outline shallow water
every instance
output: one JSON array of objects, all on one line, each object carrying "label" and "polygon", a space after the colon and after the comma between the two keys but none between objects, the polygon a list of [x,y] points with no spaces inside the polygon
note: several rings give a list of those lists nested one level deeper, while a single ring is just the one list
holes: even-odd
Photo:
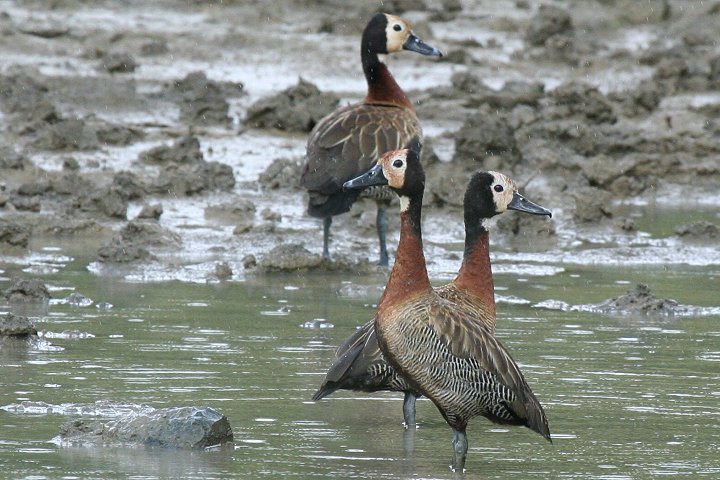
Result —
[{"label": "shallow water", "polygon": [[[59,348],[6,345],[0,350],[0,460],[5,478],[206,478],[257,477],[449,478],[450,430],[429,401],[418,402],[419,430],[406,433],[401,424],[401,396],[390,394],[372,395],[340,392],[318,403],[309,402],[333,356],[333,348],[371,315],[385,278],[384,274],[361,276],[308,274],[268,276],[227,283],[131,283],[116,277],[90,275],[75,257],[68,257],[59,272],[42,277],[53,289],[54,300],[38,322],[46,341]],[[496,427],[481,418],[469,426],[469,474],[483,478],[644,478],[660,475],[717,478],[720,473],[720,339],[717,267],[599,266],[565,266],[552,275],[530,276],[515,272],[496,274],[499,301],[498,334],[513,353],[547,412],[553,436],[553,445],[526,429]],[[122,415],[124,405],[155,407],[209,405],[227,415],[236,435],[234,446],[205,453],[117,448],[65,448],[51,441],[79,407],[89,414],[113,413]],[[551,298],[575,306],[598,302],[629,290],[638,280],[650,284],[656,294],[699,307],[699,314],[674,317],[605,316],[585,311],[566,311],[536,305]],[[60,302],[74,290],[94,300],[95,304],[79,308]]]}]

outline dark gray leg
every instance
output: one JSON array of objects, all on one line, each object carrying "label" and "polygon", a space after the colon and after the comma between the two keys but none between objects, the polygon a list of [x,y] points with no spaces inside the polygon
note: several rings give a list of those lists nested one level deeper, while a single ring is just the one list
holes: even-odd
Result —
[{"label": "dark gray leg", "polygon": [[465,473],[465,463],[468,446],[467,437],[465,431],[460,431],[453,429],[453,437],[452,441],[453,453],[453,461],[451,466],[452,472]]},{"label": "dark gray leg", "polygon": [[388,224],[385,205],[378,203],[378,207],[376,221],[376,225],[380,248],[380,255],[379,264],[381,266],[389,266],[389,258],[386,243],[386,235]]},{"label": "dark gray leg", "polygon": [[415,406],[417,396],[412,392],[405,392],[404,402],[403,404],[404,422],[405,428],[414,430],[416,427],[415,414],[416,410]]},{"label": "dark gray leg", "polygon": [[323,219],[323,259],[330,259],[329,250],[329,245],[330,227],[332,223],[332,217],[328,216]]}]

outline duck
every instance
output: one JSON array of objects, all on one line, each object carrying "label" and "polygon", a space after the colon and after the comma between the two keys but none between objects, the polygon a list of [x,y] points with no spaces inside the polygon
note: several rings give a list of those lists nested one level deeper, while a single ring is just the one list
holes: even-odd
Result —
[{"label": "duck", "polygon": [[[384,61],[386,55],[404,50],[412,51],[427,56],[443,56],[440,50],[425,43],[412,31],[411,24],[402,17],[385,13],[375,13],[366,26],[361,37],[361,62],[367,85],[367,94],[361,102],[336,109],[317,123],[309,135],[306,147],[306,160],[301,172],[299,183],[308,193],[308,215],[323,219],[323,258],[330,259],[329,248],[330,229],[333,217],[349,211],[360,195],[360,190],[347,191],[342,188],[343,183],[367,170],[383,152],[404,147],[410,139],[423,136],[421,126],[411,101],[395,80]],[[393,196],[384,188],[369,188],[362,194],[377,201],[376,226],[380,248],[379,265],[388,266],[389,259],[386,242],[387,221],[386,209]]]},{"label": "duck", "polygon": [[[375,334],[380,351],[391,366],[413,389],[432,401],[452,430],[452,455],[451,470],[464,473],[468,450],[467,425],[473,417],[482,416],[496,424],[526,426],[552,442],[546,413],[510,353],[487,325],[477,321],[471,310],[461,303],[454,303],[444,298],[432,288],[428,277],[422,241],[421,220],[425,177],[418,153],[411,148],[387,153],[380,158],[375,166],[360,176],[345,182],[344,188],[365,188],[369,186],[386,185],[400,197],[400,240],[389,279],[378,303],[374,319]],[[500,195],[497,206],[502,212],[512,203],[516,192],[499,183],[493,183],[491,189]]]},{"label": "duck", "polygon": [[[475,320],[494,333],[496,321],[496,308],[494,294],[494,284],[489,253],[489,234],[491,219],[508,210],[514,210],[534,215],[553,216],[551,211],[527,199],[519,193],[516,183],[504,174],[492,171],[477,171],[471,175],[465,191],[463,204],[465,233],[465,244],[462,263],[455,279],[446,285],[435,287],[437,294],[450,302],[462,304],[473,313]],[[401,377],[385,359],[379,348],[372,319],[360,327],[337,348],[335,361],[329,369],[320,387],[311,398],[316,402],[340,389],[370,392],[383,391],[398,391],[404,393],[403,408],[404,426],[408,428],[415,428],[415,403],[420,394],[411,387],[405,379]],[[507,191],[513,192],[511,197],[507,195]]]}]

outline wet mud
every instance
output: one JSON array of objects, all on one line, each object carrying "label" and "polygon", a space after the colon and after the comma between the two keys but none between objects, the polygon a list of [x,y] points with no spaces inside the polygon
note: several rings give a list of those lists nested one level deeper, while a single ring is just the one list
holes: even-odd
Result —
[{"label": "wet mud", "polygon": [[[6,60],[0,72],[0,247],[20,269],[29,253],[51,237],[83,245],[90,272],[113,273],[114,264],[149,280],[148,264],[159,277],[193,281],[240,278],[265,272],[308,270],[375,270],[369,262],[376,257],[373,205],[361,203],[334,221],[331,262],[320,258],[322,226],[305,214],[305,193],[297,186],[307,134],[320,118],[339,106],[362,99],[365,87],[358,56],[359,35],[369,14],[378,8],[376,2],[288,1],[271,8],[266,2],[133,2],[121,7],[112,2],[88,3],[69,1],[6,2],[0,16],[0,52]],[[720,175],[720,54],[715,39],[720,27],[720,9],[713,3],[662,0],[597,2],[556,2],[551,6],[522,1],[472,5],[457,2],[384,2],[383,9],[408,16],[423,39],[447,52],[438,62],[403,52],[389,59],[390,68],[414,102],[425,131],[427,237],[437,253],[428,267],[436,273],[450,271],[462,242],[461,201],[468,174],[479,168],[503,171],[525,186],[524,194],[556,211],[550,221],[507,215],[500,220],[494,242],[509,250],[539,243],[556,251],[575,252],[575,261],[584,262],[575,247],[600,238],[631,245],[643,234],[625,206],[655,204],[689,209],[720,204],[716,189]],[[678,226],[667,248],[679,241],[707,247],[718,239],[718,217]],[[397,218],[390,218],[391,244],[397,233]],[[182,263],[196,266],[188,277]]]}]

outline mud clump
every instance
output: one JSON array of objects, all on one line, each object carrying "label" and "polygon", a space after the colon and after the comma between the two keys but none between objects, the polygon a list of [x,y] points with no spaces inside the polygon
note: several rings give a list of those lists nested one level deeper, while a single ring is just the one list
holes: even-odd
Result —
[{"label": "mud clump", "polygon": [[678,226],[675,230],[676,233],[679,237],[698,240],[715,240],[720,238],[720,226],[707,221],[700,221]]},{"label": "mud clump", "polygon": [[130,243],[130,241],[157,248],[179,248],[182,244],[182,240],[179,234],[163,227],[155,221],[149,220],[140,220],[136,219],[129,222],[119,233],[121,239]]},{"label": "mud clump", "polygon": [[135,71],[138,65],[134,58],[130,55],[125,53],[112,53],[105,56],[101,61],[100,68],[111,74],[120,73],[130,73]]},{"label": "mud clump", "polygon": [[36,138],[31,145],[35,148],[42,150],[59,151],[92,150],[98,148],[100,144],[98,139],[97,132],[82,119],[77,118],[75,119],[62,119],[54,123],[50,123],[39,128],[37,134]]},{"label": "mud clump", "polygon": [[310,132],[318,121],[333,111],[338,106],[339,98],[333,94],[323,93],[313,84],[300,78],[298,85],[285,90],[279,94],[261,99],[249,108],[244,123],[248,126],[255,128],[272,128],[289,131],[300,132]]},{"label": "mud clump", "polygon": [[650,292],[650,288],[644,284],[638,284],[635,288],[620,296],[608,300],[598,305],[598,310],[605,313],[617,313],[630,314],[634,313],[647,314],[652,314],[673,315],[678,308],[678,304],[675,300],[658,298]]},{"label": "mud clump", "polygon": [[196,164],[203,161],[203,156],[198,138],[191,136],[185,136],[170,146],[162,145],[141,153],[138,160],[143,163],[156,165],[179,164]]},{"label": "mud clump", "polygon": [[22,134],[29,130],[34,130],[39,125],[49,122],[57,121],[60,117],[55,107],[48,97],[49,90],[47,86],[36,78],[40,76],[36,71],[20,72],[0,76],[0,101],[4,111],[13,116],[12,129]]},{"label": "mud clump", "polygon": [[258,180],[260,184],[263,188],[271,190],[289,188],[297,188],[302,168],[302,164],[298,161],[282,158],[274,161],[259,175]]},{"label": "mud clump", "polygon": [[113,187],[117,188],[129,200],[135,200],[142,199],[148,192],[148,187],[144,181],[135,173],[128,171],[122,171],[117,173],[113,176],[112,183]]},{"label": "mud clump", "polygon": [[592,123],[615,123],[617,118],[612,105],[602,93],[594,86],[581,82],[574,81],[564,83],[551,92],[546,110],[546,117],[566,118],[579,116]]},{"label": "mud clump", "polygon": [[[228,115],[229,105],[225,98],[223,88],[220,83],[209,80],[203,71],[190,72],[183,80],[175,82],[172,89],[179,95],[180,117],[183,122],[193,125],[218,125],[227,126],[232,121]],[[238,94],[242,92],[242,86],[237,88]]]},{"label": "mud clump", "polygon": [[[230,166],[222,163],[205,161],[197,138],[192,136],[185,136],[170,146],[162,145],[139,154],[139,160],[143,163],[160,165],[163,170],[146,188],[149,193],[165,195],[183,195],[188,196],[211,190],[231,190],[235,184],[235,177]],[[137,178],[133,179],[128,177],[127,180],[133,181],[137,186],[144,190]]]},{"label": "mud clump", "polygon": [[306,270],[318,268],[322,264],[323,260],[321,256],[310,252],[302,244],[281,244],[265,254],[258,266],[261,271],[268,272],[294,272],[300,270]]},{"label": "mud clump", "polygon": [[5,245],[13,247],[27,248],[29,242],[31,231],[28,227],[22,224],[13,223],[0,218],[0,246]]},{"label": "mud clump", "polygon": [[105,263],[114,263],[119,264],[137,261],[147,261],[157,259],[145,247],[131,242],[126,241],[121,238],[116,236],[111,239],[111,241],[101,246],[98,251],[98,260]]},{"label": "mud clump", "polygon": [[468,118],[455,136],[455,155],[453,161],[466,164],[473,168],[481,167],[485,169],[496,170],[502,166],[506,171],[519,162],[520,158],[513,130],[504,116],[493,112],[489,112],[486,108]]},{"label": "mud clump", "polygon": [[159,220],[163,213],[163,208],[162,204],[145,204],[142,208],[137,217],[139,219],[144,219]]},{"label": "mud clump", "polygon": [[9,146],[0,146],[0,170],[4,169],[15,170],[23,170],[29,167],[31,163],[27,160],[26,156],[21,153],[16,152],[15,149]]},{"label": "mud clump", "polygon": [[609,192],[592,187],[585,187],[576,190],[573,195],[575,199],[575,209],[573,213],[573,217],[575,221],[581,224],[598,223],[606,218],[610,218],[614,215],[611,207],[613,198]]},{"label": "mud clump", "polygon": [[536,240],[539,238],[551,238],[555,237],[556,233],[555,225],[553,221],[544,216],[539,216],[523,214],[514,214],[512,215],[505,215],[498,217],[497,226],[499,231],[506,234],[509,234],[515,237],[521,237]]},{"label": "mud clump", "polygon": [[562,34],[571,34],[573,30],[572,20],[570,15],[566,10],[550,5],[541,5],[537,13],[531,20],[525,33],[524,39],[529,45],[536,46],[540,46],[545,45],[548,40],[555,35]]},{"label": "mud clump", "polygon": [[7,313],[4,315],[0,315],[0,337],[6,336],[11,337],[27,337],[33,335],[37,335],[37,331],[32,321],[25,316],[17,315],[11,313]]},{"label": "mud clump", "polygon": [[256,211],[256,207],[254,203],[248,199],[239,199],[235,201],[223,203],[206,207],[204,213],[205,218],[216,220],[225,223],[238,223],[251,225],[253,224]]},{"label": "mud clump", "polygon": [[83,212],[103,215],[115,219],[127,219],[128,199],[124,192],[118,188],[114,187],[106,189],[93,189],[81,192],[73,199],[72,206]]},{"label": "mud clump", "polygon": [[208,191],[220,190],[227,191],[231,190],[236,183],[232,169],[229,165],[216,162],[203,162],[195,166],[183,165],[169,165],[152,183],[149,187],[149,192],[161,195],[180,196],[189,196],[198,194]]},{"label": "mud clump", "polygon": [[120,146],[124,146],[129,145],[137,141],[144,139],[145,135],[143,131],[138,129],[121,125],[107,124],[97,129],[96,134],[98,141],[105,145]]},{"label": "mud clump", "polygon": [[178,249],[182,244],[181,237],[176,233],[160,226],[156,221],[136,219],[131,221],[122,229],[107,243],[99,248],[98,257],[101,262],[110,263],[128,263],[141,260],[154,260],[158,257],[149,252],[148,247],[163,249]]},{"label": "mud clump", "polygon": [[51,297],[48,289],[44,283],[40,280],[35,279],[31,280],[19,279],[15,279],[14,284],[4,291],[4,297],[7,302],[11,304],[36,303],[47,303]]}]

